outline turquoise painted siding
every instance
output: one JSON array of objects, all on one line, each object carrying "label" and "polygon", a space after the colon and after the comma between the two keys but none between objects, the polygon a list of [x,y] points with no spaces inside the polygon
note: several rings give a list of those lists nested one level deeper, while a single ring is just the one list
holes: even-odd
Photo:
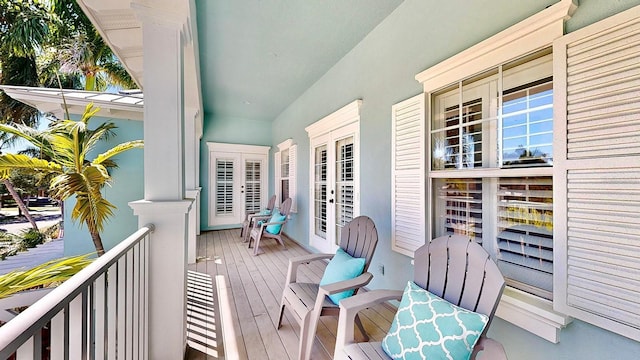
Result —
[{"label": "turquoise painted siding", "polygon": [[[487,38],[557,2],[549,0],[530,0],[516,1],[506,0],[476,1],[456,0],[438,3],[436,8],[431,1],[406,0],[348,54],[274,120],[271,145],[291,137],[298,146],[298,213],[287,226],[286,232],[302,244],[308,244],[309,174],[309,140],[303,128],[356,99],[362,99],[361,120],[361,213],[371,216],[378,226],[380,241],[371,268],[375,275],[370,287],[375,288],[402,288],[413,272],[409,258],[391,251],[390,236],[391,162],[390,111],[393,104],[419,93],[423,90],[414,77],[419,72]],[[640,348],[639,343],[579,321],[573,323],[563,331],[560,344],[552,344],[499,319],[492,326],[490,334],[501,340],[512,359],[591,359],[636,358]],[[567,32],[571,32],[633,6],[640,4],[640,0],[581,0],[579,8],[566,25]],[[376,271],[381,263],[386,269],[384,276]]]},{"label": "turquoise painted siding", "polygon": [[[143,176],[143,149],[132,149],[114,158],[119,167],[110,171],[113,179],[111,187],[107,186],[103,191],[104,196],[117,207],[101,235],[106,250],[110,249],[138,229],[138,220],[128,205],[130,201],[144,199]],[[72,221],[70,215],[75,203],[75,198],[66,201],[64,221],[65,227],[65,247],[64,252],[65,256],[95,252],[92,240],[84,224]],[[120,143],[132,140],[143,139],[143,125],[142,121],[114,119],[95,117],[90,121],[90,127],[95,127],[97,122],[111,121],[117,125],[116,135],[108,140],[101,143],[96,150],[97,154],[102,152]]]},{"label": "turquoise painted siding", "polygon": [[[220,117],[216,117],[205,113],[203,134],[200,147],[200,186],[202,187],[201,196],[201,209],[200,226],[201,230],[205,230],[220,229],[220,227],[215,228],[208,225],[209,209],[209,158],[207,142],[216,142],[236,144],[259,145],[271,146],[271,122],[266,121],[236,118]],[[273,180],[273,173],[271,172],[268,177]],[[268,159],[272,163],[272,156]]]}]

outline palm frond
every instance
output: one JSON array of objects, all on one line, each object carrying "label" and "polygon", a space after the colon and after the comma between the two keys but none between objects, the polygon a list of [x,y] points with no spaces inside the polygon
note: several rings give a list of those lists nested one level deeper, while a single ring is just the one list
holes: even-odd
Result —
[{"label": "palm frond", "polygon": [[84,255],[55,260],[50,261],[27,270],[16,270],[0,276],[0,300],[18,292],[42,286],[45,286],[64,281],[74,275],[93,261],[90,257],[91,254]]},{"label": "palm frond", "polygon": [[136,148],[143,148],[144,144],[143,140],[135,140],[119,144],[105,152],[97,156],[91,163],[98,164],[103,164],[107,160],[125,151]]},{"label": "palm frond", "polygon": [[6,171],[16,169],[28,170],[37,172],[40,171],[51,173],[62,173],[63,169],[59,164],[45,160],[31,157],[27,155],[17,154],[11,154],[9,153],[0,155],[0,171]]}]

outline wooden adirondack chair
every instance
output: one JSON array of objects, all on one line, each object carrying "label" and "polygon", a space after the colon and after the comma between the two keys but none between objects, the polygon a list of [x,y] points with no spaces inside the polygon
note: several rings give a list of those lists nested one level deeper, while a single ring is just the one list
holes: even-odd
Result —
[{"label": "wooden adirondack chair", "polygon": [[270,212],[267,214],[261,214],[260,212],[247,214],[243,223],[241,230],[240,235],[243,239],[243,243],[248,241],[249,230],[253,225],[254,222],[260,220],[269,219],[273,210],[275,206],[276,199],[276,195],[272,195],[269,200],[266,209]]},{"label": "wooden adirondack chair", "polygon": [[[284,216],[284,220],[272,223],[270,219],[265,219],[260,223],[255,221],[249,235],[249,242],[248,247],[251,248],[252,240],[255,240],[254,256],[260,253],[259,245],[262,240],[268,238],[277,240],[284,248],[285,246],[282,236],[283,230],[291,210],[292,198],[287,198],[280,206],[278,210],[280,214]],[[269,232],[267,228],[269,226],[276,226],[280,224],[278,231],[274,233]]]},{"label": "wooden adirondack chair", "polygon": [[[332,258],[335,254],[311,254],[289,259],[287,278],[281,302],[278,326],[280,328],[285,307],[287,307],[299,325],[301,330],[298,356],[299,360],[309,360],[318,321],[320,316],[338,316],[340,308],[326,296],[352,289],[356,291],[369,283],[373,276],[367,270],[373,256],[378,240],[377,230],[372,220],[365,216],[359,216],[347,224],[341,231],[341,238],[339,247],[354,258],[365,258],[365,264],[362,275],[352,279],[321,286],[316,283],[301,283],[296,281],[298,266],[312,261]],[[354,320],[364,336],[368,337],[357,315]]]},{"label": "wooden adirondack chair", "polygon": [[[504,349],[498,341],[485,337],[505,286],[504,279],[497,266],[481,246],[465,237],[456,235],[439,237],[415,251],[414,281],[418,286],[462,308],[487,315],[490,320],[473,350],[472,359],[482,350],[482,359],[507,359]],[[374,290],[343,300],[340,304],[340,311],[334,359],[389,359],[382,349],[380,342],[356,343],[354,339],[354,321],[359,311],[388,300],[400,300],[403,294],[402,290]]]}]

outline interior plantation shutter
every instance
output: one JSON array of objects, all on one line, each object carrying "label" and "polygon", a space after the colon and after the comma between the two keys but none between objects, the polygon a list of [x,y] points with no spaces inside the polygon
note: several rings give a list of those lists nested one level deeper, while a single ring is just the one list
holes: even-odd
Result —
[{"label": "interior plantation shutter", "polygon": [[289,148],[289,193],[292,200],[291,212],[297,212],[297,178],[296,174],[297,166],[297,145],[291,145]]},{"label": "interior plantation shutter", "polygon": [[279,207],[279,204],[282,202],[281,195],[281,152],[276,152],[274,155],[274,171],[275,177],[274,175],[275,182],[274,186],[275,190],[276,200],[276,207]]},{"label": "interior plantation shutter", "polygon": [[640,340],[640,60],[640,5],[565,36],[554,43],[555,124],[554,201],[558,205],[554,214],[554,240],[556,238],[554,292],[554,308],[559,311],[636,340]]},{"label": "interior plantation shutter", "polygon": [[497,264],[507,280],[508,285],[512,281],[519,282],[521,287],[528,283],[529,292],[551,299],[553,288],[553,193],[552,189],[553,181],[551,177],[540,177],[512,178],[499,178],[497,194],[498,198],[498,232],[496,237],[498,249]]},{"label": "interior plantation shutter", "polygon": [[425,94],[421,94],[392,106],[392,250],[412,257],[415,250],[425,243],[425,228],[427,221],[425,214],[426,195],[425,190],[425,174],[426,170],[425,151]]}]

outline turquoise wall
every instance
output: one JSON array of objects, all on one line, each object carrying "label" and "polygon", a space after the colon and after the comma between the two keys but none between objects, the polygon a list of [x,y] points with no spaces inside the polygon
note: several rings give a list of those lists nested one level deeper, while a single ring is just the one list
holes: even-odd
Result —
[{"label": "turquoise wall", "polygon": [[[298,213],[287,226],[286,233],[304,245],[308,245],[309,173],[309,140],[303,128],[356,99],[362,99],[360,144],[361,152],[361,213],[370,216],[377,225],[380,241],[370,269],[375,275],[370,288],[402,288],[413,272],[409,257],[392,252],[390,243],[391,157],[391,105],[422,92],[421,85],[413,78],[416,74],[526,18],[557,2],[550,0],[503,0],[481,1],[455,0],[438,2],[437,8],[432,1],[406,0],[348,54],[273,121],[271,145],[277,144],[290,137],[299,145],[298,168]],[[489,333],[502,341],[511,359],[590,359],[637,358],[640,347],[639,343],[576,320],[562,331],[560,344],[552,344],[497,318]],[[633,6],[640,4],[640,0],[581,0],[579,8],[566,25],[567,32],[571,32]],[[385,265],[384,277],[377,269],[379,265]]]},{"label": "turquoise wall", "polygon": [[[113,181],[111,186],[106,186],[103,191],[103,196],[115,206],[114,216],[109,219],[101,236],[106,251],[130,235],[138,229],[138,219],[128,205],[130,201],[144,199],[143,176],[143,149],[132,149],[113,158],[119,166],[111,171]],[[64,226],[65,224],[64,237],[65,241],[64,254],[66,256],[95,252],[95,248],[88,231],[83,224],[71,220],[71,212],[75,204],[75,198],[65,201]],[[90,120],[89,126],[94,129],[99,123],[109,121],[116,124],[115,136],[100,143],[90,158],[111,148],[116,145],[127,141],[143,139],[143,121],[114,119],[99,117],[95,117]]]},{"label": "turquoise wall", "polygon": [[[258,120],[246,119],[231,117],[219,117],[205,113],[204,122],[203,134],[200,147],[200,186],[202,187],[201,194],[201,207],[200,226],[201,230],[212,230],[221,228],[219,227],[209,227],[208,223],[209,211],[209,158],[207,142],[215,142],[237,144],[271,146],[271,122]],[[273,180],[273,173],[271,172],[268,177]]]}]

